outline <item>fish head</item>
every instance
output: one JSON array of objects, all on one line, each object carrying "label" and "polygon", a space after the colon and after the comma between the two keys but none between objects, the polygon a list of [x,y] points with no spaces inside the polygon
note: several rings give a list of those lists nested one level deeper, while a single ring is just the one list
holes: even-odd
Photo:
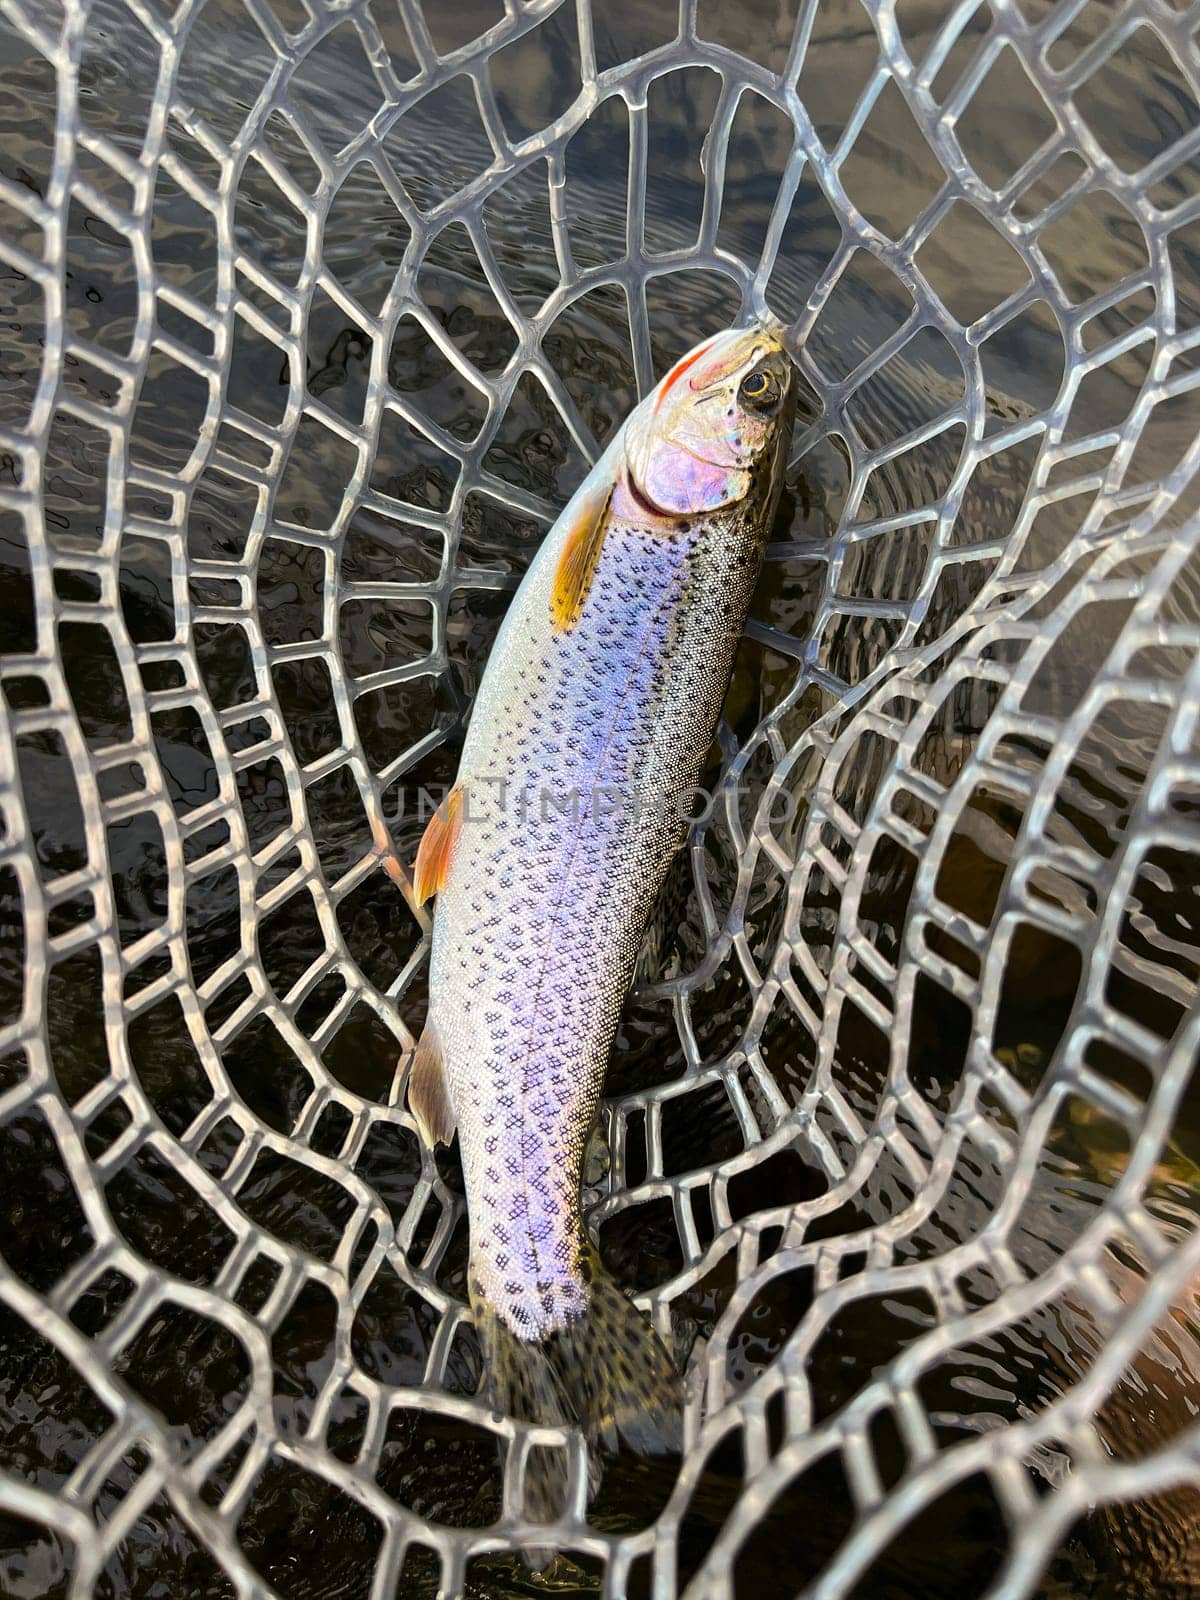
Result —
[{"label": "fish head", "polygon": [[764,490],[776,471],[778,454],[789,434],[794,402],[793,368],[777,328],[757,325],[724,332],[699,344],[673,367],[630,420],[625,439],[625,466],[635,493],[654,511],[664,516],[701,515],[744,500],[760,485]]}]

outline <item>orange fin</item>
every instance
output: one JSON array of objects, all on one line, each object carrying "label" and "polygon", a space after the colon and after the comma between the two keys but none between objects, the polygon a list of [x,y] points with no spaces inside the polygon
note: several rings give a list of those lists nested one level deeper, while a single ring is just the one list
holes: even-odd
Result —
[{"label": "orange fin", "polygon": [[428,822],[420,843],[413,869],[413,891],[416,904],[421,905],[445,886],[455,844],[461,829],[464,792],[461,785],[456,785]]},{"label": "orange fin", "polygon": [[400,860],[396,854],[394,845],[385,823],[380,818],[374,818],[371,823],[375,848],[374,853],[383,869],[396,885],[403,890],[408,888],[409,884],[408,876]]},{"label": "orange fin", "polygon": [[559,630],[567,630],[575,623],[587,597],[599,558],[608,522],[608,512],[613,493],[613,485],[606,490],[586,496],[567,535],[560,557],[550,601],[552,622]]},{"label": "orange fin", "polygon": [[431,1145],[451,1143],[455,1133],[456,1119],[447,1088],[441,1044],[432,1021],[427,1022],[412,1057],[407,1088],[408,1104],[425,1142]]}]

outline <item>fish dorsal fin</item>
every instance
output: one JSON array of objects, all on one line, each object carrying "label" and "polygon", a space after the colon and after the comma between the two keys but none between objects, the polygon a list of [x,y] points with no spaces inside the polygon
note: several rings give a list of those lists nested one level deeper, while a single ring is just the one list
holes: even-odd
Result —
[{"label": "fish dorsal fin", "polygon": [[431,1145],[452,1142],[456,1126],[456,1119],[449,1095],[440,1039],[432,1022],[428,1020],[414,1051],[409,1073],[407,1092],[408,1104],[425,1142]]},{"label": "fish dorsal fin", "polygon": [[413,891],[416,904],[421,905],[445,886],[454,847],[461,829],[464,791],[461,785],[456,785],[429,820],[419,846],[413,869]]},{"label": "fish dorsal fin", "polygon": [[555,575],[550,604],[552,620],[557,629],[566,630],[574,625],[587,597],[598,562],[608,523],[608,512],[613,493],[613,484],[584,496],[565,539]]}]

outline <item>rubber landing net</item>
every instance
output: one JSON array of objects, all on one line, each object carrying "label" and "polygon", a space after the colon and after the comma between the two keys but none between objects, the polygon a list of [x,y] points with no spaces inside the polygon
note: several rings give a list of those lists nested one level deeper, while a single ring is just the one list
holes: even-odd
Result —
[{"label": "rubber landing net", "polygon": [[423,1016],[428,927],[370,857],[380,823],[411,860],[418,787],[446,784],[488,644],[529,553],[619,418],[682,348],[764,304],[791,324],[807,388],[785,503],[714,759],[715,801],[671,879],[667,928],[624,1020],[587,1198],[601,1248],[689,1366],[688,1446],[681,1472],[615,1461],[597,1502],[541,1535],[564,1590],[608,1595],[1174,1593],[1196,1529],[1196,1204],[1200,587],[1195,515],[1200,222],[1195,12],[1162,4],[928,3],[426,6],[411,0],[0,0],[3,744],[0,748],[0,1170],[4,1171],[2,1589],[7,1593],[346,1596],[538,1592],[512,1557],[528,1451],[574,1446],[485,1412],[464,1292],[465,1222],[455,1159],[421,1155],[395,1069]]}]

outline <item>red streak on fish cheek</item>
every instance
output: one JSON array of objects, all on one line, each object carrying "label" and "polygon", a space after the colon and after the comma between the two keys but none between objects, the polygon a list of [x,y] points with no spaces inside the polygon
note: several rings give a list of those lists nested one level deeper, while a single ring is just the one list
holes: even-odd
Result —
[{"label": "red streak on fish cheek", "polygon": [[671,371],[661,386],[651,415],[656,415],[668,393],[679,379],[710,349],[717,336],[706,341],[682,359]]}]

